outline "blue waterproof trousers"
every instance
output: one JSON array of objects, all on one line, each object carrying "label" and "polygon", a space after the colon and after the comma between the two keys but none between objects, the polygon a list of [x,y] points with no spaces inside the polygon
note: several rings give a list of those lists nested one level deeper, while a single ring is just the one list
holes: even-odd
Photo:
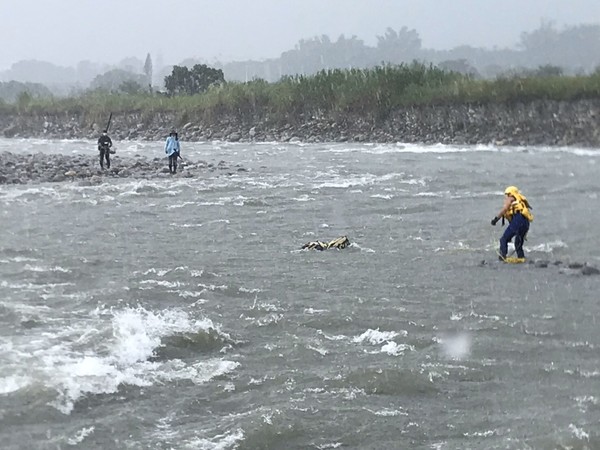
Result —
[{"label": "blue waterproof trousers", "polygon": [[508,243],[515,237],[514,244],[518,259],[519,258],[524,258],[523,244],[530,225],[528,220],[520,213],[516,213],[513,217],[511,221],[500,239],[500,246],[499,250],[502,258],[506,258],[508,250]]},{"label": "blue waterproof trousers", "polygon": [[177,171],[177,164],[179,153],[175,152],[168,156],[169,168],[170,173],[176,173]]}]

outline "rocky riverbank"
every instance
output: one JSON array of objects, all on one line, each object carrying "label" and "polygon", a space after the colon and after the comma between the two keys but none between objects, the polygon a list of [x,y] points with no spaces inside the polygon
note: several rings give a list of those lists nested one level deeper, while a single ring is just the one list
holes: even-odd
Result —
[{"label": "rocky riverbank", "polygon": [[[224,117],[211,121],[198,120],[174,113],[150,112],[115,113],[112,119],[110,133],[115,141],[138,140],[163,141],[172,128],[176,128],[182,141],[199,141],[218,140],[234,142],[346,142],[407,143],[468,145],[481,144],[525,146],[537,145],[600,148],[600,98],[565,102],[542,100],[510,104],[454,105],[409,107],[396,110],[384,119],[377,120],[357,115],[306,117],[301,120],[275,121],[264,118]],[[171,176],[163,160],[126,159],[116,156],[112,169],[103,171],[99,170],[96,159],[81,156],[0,154],[0,184],[36,182],[58,182],[70,180],[92,183],[107,177],[134,178],[166,177]],[[69,115],[38,115],[34,114],[0,115],[0,132],[8,138],[81,139],[97,139],[105,123],[82,113]],[[192,177],[206,171],[218,170],[227,173],[245,169],[231,166],[223,162],[215,166],[204,161],[187,165],[177,176]]]},{"label": "rocky riverbank", "polygon": [[[481,144],[528,146],[533,145],[600,147],[600,98],[571,101],[538,100],[512,104],[444,105],[409,107],[393,111],[385,118],[376,120],[359,115],[334,115],[319,117],[305,117],[299,120],[275,121],[264,118],[224,117],[210,121],[191,118],[185,114],[153,112],[114,113],[109,134],[116,140],[163,140],[171,128],[176,128],[183,141],[220,140],[234,142],[270,141],[291,142],[372,142],[383,143],[402,142],[407,143],[468,145]],[[83,113],[75,115],[40,115],[22,114],[15,116],[0,116],[0,133],[9,138],[37,138],[96,139],[105,124],[104,120],[93,119]]]},{"label": "rocky riverbank", "polygon": [[111,157],[112,165],[110,169],[100,170],[97,159],[84,155],[80,155],[16,154],[9,152],[1,152],[0,157],[0,184],[19,184],[47,182],[75,182],[81,185],[89,185],[101,183],[107,179],[125,178],[146,179],[179,177],[192,178],[211,172],[228,175],[246,170],[239,166],[232,167],[224,161],[215,164],[204,161],[186,162],[179,165],[177,174],[170,174],[164,159],[157,158],[149,159],[141,157],[131,158]]},{"label": "rocky riverbank", "polygon": [[[540,268],[558,268],[558,273],[573,276],[581,276],[600,275],[600,270],[596,267],[585,262],[564,262],[559,260],[553,261],[542,259],[529,259],[525,262],[529,267]],[[478,265],[482,267],[490,267],[496,269],[503,267],[506,264],[497,260],[491,261],[482,260]]]}]

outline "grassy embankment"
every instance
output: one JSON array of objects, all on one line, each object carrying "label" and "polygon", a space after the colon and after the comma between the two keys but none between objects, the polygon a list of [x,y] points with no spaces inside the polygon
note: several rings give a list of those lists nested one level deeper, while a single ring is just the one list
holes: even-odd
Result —
[{"label": "grassy embankment", "polygon": [[198,95],[170,97],[158,94],[115,94],[92,92],[75,97],[42,99],[24,96],[14,105],[0,103],[0,113],[45,115],[82,114],[92,118],[105,118],[108,113],[139,113],[148,117],[156,113],[176,113],[182,122],[194,118],[199,120],[210,121],[226,115],[249,120],[261,119],[295,121],[303,118],[352,114],[379,119],[385,118],[395,108],[427,104],[434,105],[474,103],[506,103],[530,101],[538,99],[559,100],[576,100],[586,98],[600,98],[600,72],[590,76],[518,77],[489,80],[475,80],[459,74],[446,72],[432,66],[413,64],[409,65],[377,67],[372,69],[329,70],[310,76],[287,77],[276,83],[270,83],[260,80],[243,83],[229,82]]}]

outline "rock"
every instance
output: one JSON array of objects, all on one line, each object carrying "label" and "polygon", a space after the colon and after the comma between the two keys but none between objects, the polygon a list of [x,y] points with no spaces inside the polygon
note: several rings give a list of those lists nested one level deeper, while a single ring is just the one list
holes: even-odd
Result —
[{"label": "rock", "polygon": [[596,275],[600,274],[600,270],[592,266],[588,266],[586,263],[581,269],[581,273],[584,275]]},{"label": "rock", "polygon": [[15,137],[17,134],[18,129],[17,128],[15,125],[11,125],[3,130],[3,135],[7,138]]},{"label": "rock", "polygon": [[[96,160],[89,157],[41,154],[28,154],[18,155],[7,152],[0,152],[0,184],[40,182],[53,182],[57,183],[75,180],[79,182],[85,180],[90,184],[98,184],[107,181],[112,178],[138,178],[147,179],[169,177],[169,169],[163,158],[147,159],[138,155],[131,157],[122,157],[114,159],[110,169],[101,170],[97,165]],[[230,165],[224,161],[220,161],[216,167],[214,163],[209,164],[205,161],[191,162],[181,163],[177,176],[193,177],[200,171],[208,172],[216,169],[225,170],[229,169]]]}]

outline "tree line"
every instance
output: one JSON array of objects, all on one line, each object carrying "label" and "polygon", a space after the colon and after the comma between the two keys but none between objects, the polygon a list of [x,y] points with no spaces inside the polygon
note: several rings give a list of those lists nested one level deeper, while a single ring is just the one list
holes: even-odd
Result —
[{"label": "tree line", "polygon": [[[182,125],[191,121],[220,123],[222,119],[234,118],[243,123],[271,122],[290,123],[325,117],[343,121],[356,119],[377,121],[384,120],[397,108],[444,105],[499,103],[506,104],[543,100],[569,101],[585,99],[600,99],[600,71],[589,75],[566,76],[547,73],[543,75],[502,77],[492,80],[478,79],[471,76],[445,70],[435,66],[414,62],[410,64],[376,66],[368,69],[337,69],[323,70],[313,75],[299,75],[283,77],[274,83],[259,79],[243,82],[223,81],[220,71],[207,66],[173,71],[175,85],[182,89],[171,94],[153,93],[128,94],[90,91],[76,97],[54,98],[20,97],[16,105],[0,104],[0,111],[10,114],[60,115],[85,113],[86,117],[99,120],[110,112],[117,114],[140,113],[143,120],[151,120],[158,113],[174,113]],[[184,91],[192,85],[195,91]]]},{"label": "tree line", "polygon": [[543,22],[537,30],[522,33],[516,49],[504,49],[500,48],[486,49],[463,45],[450,50],[436,50],[424,48],[419,34],[416,30],[403,27],[399,29],[387,28],[384,34],[377,37],[376,46],[369,46],[355,36],[347,37],[343,35],[334,40],[325,35],[300,41],[293,49],[282,53],[280,57],[261,61],[246,61],[215,65],[223,70],[228,80],[246,81],[255,78],[275,81],[283,76],[299,74],[309,75],[324,70],[336,68],[368,68],[386,63],[393,64],[409,63],[415,60],[478,77],[488,79],[514,74],[524,73],[540,66],[559,66],[563,72],[569,75],[591,73],[600,65],[600,25],[578,25],[559,30],[550,22]]},{"label": "tree line", "polygon": [[[403,27],[397,30],[388,28],[383,35],[377,36],[377,45],[371,48],[355,36],[348,38],[342,35],[335,41],[324,35],[300,41],[293,49],[282,53],[280,57],[264,61],[235,62],[224,64],[217,62],[210,67],[201,61],[190,59],[168,69],[155,67],[149,52],[144,62],[135,58],[124,59],[119,67],[110,69],[94,76],[86,88],[75,85],[65,95],[78,95],[87,91],[99,91],[134,95],[159,91],[169,95],[191,95],[204,91],[212,84],[228,81],[248,81],[260,79],[272,83],[285,77],[316,74],[323,70],[372,68],[387,64],[409,64],[414,61],[434,65],[444,70],[460,73],[478,79],[490,79],[509,76],[537,76],[578,75],[595,72],[600,63],[600,25],[580,25],[559,30],[550,23],[543,23],[538,30],[522,33],[518,50],[498,49],[490,50],[463,46],[445,52],[423,48],[420,36],[416,30]],[[49,88],[38,80],[38,82],[20,83],[14,82],[0,83],[0,99],[14,103],[22,91],[31,96],[48,96]],[[50,63],[31,61],[14,64],[22,73],[28,69],[35,74],[47,74],[52,72]],[[90,64],[79,64],[77,71],[91,76],[93,71]],[[60,73],[61,77],[68,78],[66,73]]]}]

